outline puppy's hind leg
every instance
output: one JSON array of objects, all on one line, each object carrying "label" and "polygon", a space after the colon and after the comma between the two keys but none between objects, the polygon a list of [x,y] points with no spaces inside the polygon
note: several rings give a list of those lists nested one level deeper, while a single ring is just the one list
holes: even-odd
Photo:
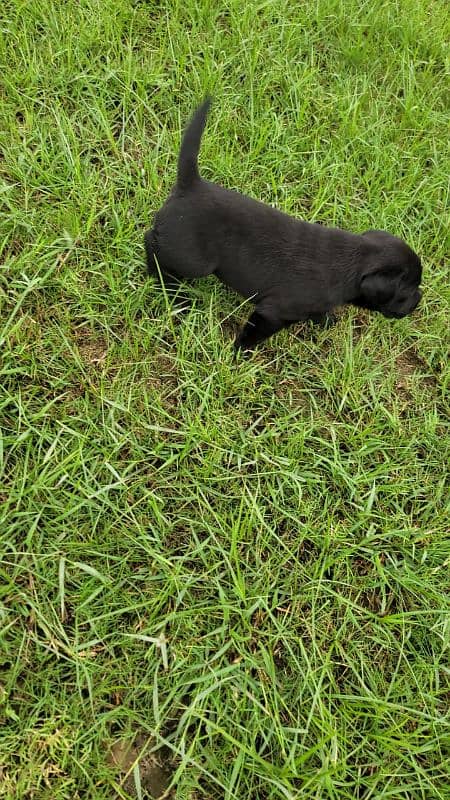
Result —
[{"label": "puppy's hind leg", "polygon": [[192,300],[186,290],[187,288],[186,283],[189,283],[189,279],[169,273],[159,267],[157,274],[164,294],[168,302],[172,304],[174,308],[179,312],[184,312],[189,310],[192,306]]},{"label": "puppy's hind leg", "polygon": [[289,324],[278,318],[276,314],[260,309],[256,309],[250,317],[239,334],[235,342],[235,350],[249,351],[253,350],[256,345],[265,340]]}]

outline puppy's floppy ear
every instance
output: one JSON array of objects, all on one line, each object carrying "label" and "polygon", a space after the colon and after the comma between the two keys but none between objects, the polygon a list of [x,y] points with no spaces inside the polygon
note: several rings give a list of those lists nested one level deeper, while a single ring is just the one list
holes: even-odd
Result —
[{"label": "puppy's floppy ear", "polygon": [[364,276],[361,281],[361,293],[367,302],[374,307],[382,306],[394,296],[396,287],[396,283],[395,276],[386,271],[378,271]]}]

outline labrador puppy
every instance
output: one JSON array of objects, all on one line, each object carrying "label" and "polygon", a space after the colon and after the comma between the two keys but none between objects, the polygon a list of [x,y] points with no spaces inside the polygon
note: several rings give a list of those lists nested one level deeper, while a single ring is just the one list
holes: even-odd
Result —
[{"label": "labrador puppy", "polygon": [[357,234],[299,220],[246,196],[202,179],[199,174],[197,159],[202,135],[211,101],[207,98],[194,114],[183,136],[178,163],[177,182],[165,204],[156,214],[153,227],[144,234],[148,269],[151,275],[159,274],[167,287],[175,287],[180,281],[214,274],[224,283],[252,302],[255,309],[236,339],[235,348],[250,350],[279,330],[299,321],[323,322],[336,306],[350,304],[381,312],[385,317],[400,318],[411,313],[420,301],[421,263],[419,257],[404,241],[384,231],[373,230]]}]

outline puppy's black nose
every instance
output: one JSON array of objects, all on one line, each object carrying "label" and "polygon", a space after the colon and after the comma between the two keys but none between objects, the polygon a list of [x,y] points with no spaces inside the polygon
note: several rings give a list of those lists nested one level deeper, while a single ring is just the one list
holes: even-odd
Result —
[{"label": "puppy's black nose", "polygon": [[411,308],[409,313],[411,313],[416,309],[419,304],[422,297],[422,293],[420,290],[416,290],[413,297],[412,302]]}]

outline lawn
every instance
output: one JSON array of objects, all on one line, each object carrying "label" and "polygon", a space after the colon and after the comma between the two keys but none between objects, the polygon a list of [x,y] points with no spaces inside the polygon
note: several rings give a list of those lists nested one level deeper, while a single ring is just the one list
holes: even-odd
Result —
[{"label": "lawn", "polygon": [[[448,800],[450,766],[450,546],[448,534],[448,232],[449,184],[447,48],[450,32],[446,0],[278,0],[211,2],[204,0],[3,0],[1,18],[0,131],[1,244],[0,469],[0,796],[3,800],[99,800],[169,797],[184,800],[377,800]],[[399,321],[345,307],[330,331],[301,324],[277,335],[246,360],[233,360],[233,339],[249,307],[212,278],[191,287],[192,308],[184,319],[144,269],[143,233],[174,181],[181,129],[206,92],[215,99],[201,148],[201,174],[300,217],[353,230],[382,227],[405,238],[423,259],[423,302],[412,316]]]}]

